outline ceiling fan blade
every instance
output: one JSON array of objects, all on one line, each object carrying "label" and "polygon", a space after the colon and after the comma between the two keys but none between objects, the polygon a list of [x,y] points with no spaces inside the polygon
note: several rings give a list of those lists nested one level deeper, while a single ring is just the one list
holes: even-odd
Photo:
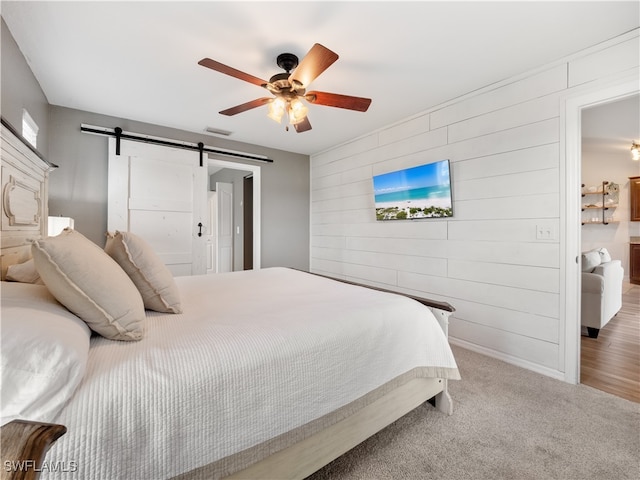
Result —
[{"label": "ceiling fan blade", "polygon": [[371,99],[337,94],[317,91],[310,91],[305,96],[306,100],[313,104],[323,105],[328,106],[358,111],[362,112],[366,112],[371,103]]},{"label": "ceiling fan blade", "polygon": [[300,122],[296,124],[294,124],[294,127],[297,133],[301,133],[312,129],[311,125],[308,119],[309,118],[305,116],[305,118]]},{"label": "ceiling fan blade", "polygon": [[340,57],[334,52],[321,45],[316,43],[301,61],[289,77],[289,81],[292,85],[307,88],[309,84],[337,60]]},{"label": "ceiling fan blade", "polygon": [[274,98],[266,97],[256,99],[246,103],[229,108],[218,113],[229,116],[232,116],[246,111],[266,104],[271,102]]},{"label": "ceiling fan blade", "polygon": [[204,58],[198,62],[198,64],[216,71],[233,77],[242,80],[262,87],[269,82],[266,81],[223,64],[209,58]]}]

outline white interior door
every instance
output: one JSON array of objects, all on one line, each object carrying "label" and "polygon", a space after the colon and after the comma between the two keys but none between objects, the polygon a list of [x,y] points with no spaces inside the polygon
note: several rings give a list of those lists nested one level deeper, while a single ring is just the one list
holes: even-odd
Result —
[{"label": "white interior door", "polygon": [[206,270],[205,236],[208,220],[206,213],[207,169],[199,166],[198,152],[130,141],[121,140],[120,155],[115,155],[115,138],[109,138],[108,206],[108,231],[129,231],[138,235],[147,241],[168,267],[174,275],[204,274]]},{"label": "white interior door", "polygon": [[216,237],[217,227],[217,193],[209,191],[208,194],[208,209],[209,227],[206,234],[207,256],[207,274],[216,273],[217,269],[217,241]]},{"label": "white interior door", "polygon": [[216,182],[217,206],[216,232],[217,254],[217,273],[233,271],[233,185],[229,183]]}]

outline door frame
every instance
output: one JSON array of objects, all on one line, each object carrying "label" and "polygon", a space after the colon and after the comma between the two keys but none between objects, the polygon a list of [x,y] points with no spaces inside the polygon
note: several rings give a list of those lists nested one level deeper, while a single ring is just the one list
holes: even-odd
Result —
[{"label": "door frame", "polygon": [[565,134],[560,137],[560,202],[560,229],[561,246],[560,257],[560,318],[564,320],[564,328],[560,328],[560,365],[564,370],[564,381],[577,385],[580,381],[580,346],[581,336],[580,313],[581,279],[580,259],[581,249],[581,223],[580,219],[581,205],[580,199],[581,187],[581,117],[583,109],[623,99],[639,93],[638,82],[638,73],[636,69],[632,74],[617,75],[595,86],[587,86],[576,90],[565,97],[561,106],[561,129]]},{"label": "door frame", "polygon": [[252,172],[253,178],[253,270],[261,269],[261,167],[258,165],[247,164],[219,159],[214,155],[209,155],[208,160],[208,165],[232,169]]},{"label": "door frame", "polygon": [[243,224],[244,228],[243,237],[243,269],[253,269],[253,193],[253,174],[243,176]]}]

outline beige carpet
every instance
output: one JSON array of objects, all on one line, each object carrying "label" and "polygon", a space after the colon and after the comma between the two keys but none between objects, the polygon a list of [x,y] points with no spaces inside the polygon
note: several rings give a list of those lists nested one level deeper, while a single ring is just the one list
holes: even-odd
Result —
[{"label": "beige carpet", "polygon": [[342,479],[349,480],[416,479],[524,480],[529,479],[603,480],[640,479],[640,404],[619,398],[583,385],[570,385],[455,346],[454,351],[463,379],[449,384],[454,403],[454,414],[448,418],[426,403],[311,476],[308,480]]}]

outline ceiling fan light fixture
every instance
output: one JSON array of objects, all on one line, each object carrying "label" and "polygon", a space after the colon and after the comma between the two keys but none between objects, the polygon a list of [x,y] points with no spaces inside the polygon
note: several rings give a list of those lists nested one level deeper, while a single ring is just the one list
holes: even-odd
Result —
[{"label": "ceiling fan light fixture", "polygon": [[289,106],[288,112],[290,124],[294,125],[299,123],[303,121],[306,116],[308,112],[308,108],[298,99],[296,98],[290,101]]},{"label": "ceiling fan light fixture", "polygon": [[285,112],[285,108],[286,104],[283,98],[277,97],[269,104],[269,108],[268,117],[277,122],[280,123]]}]

